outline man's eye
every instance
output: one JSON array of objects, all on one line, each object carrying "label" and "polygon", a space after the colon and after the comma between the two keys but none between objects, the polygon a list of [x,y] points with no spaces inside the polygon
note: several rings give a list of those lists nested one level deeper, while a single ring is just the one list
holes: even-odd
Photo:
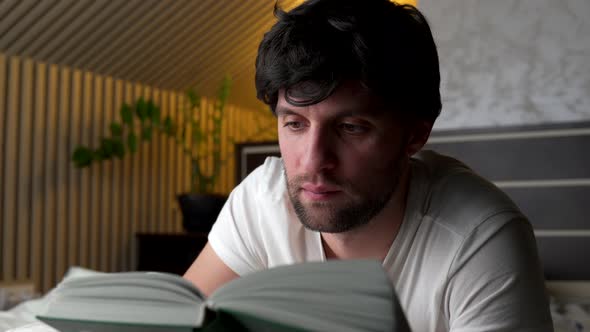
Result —
[{"label": "man's eye", "polygon": [[341,125],[340,123],[340,128],[343,132],[354,135],[360,135],[366,133],[369,129],[365,126],[348,123],[342,123]]},{"label": "man's eye", "polygon": [[300,122],[294,121],[290,121],[292,122],[286,122],[283,126],[295,131],[303,129],[303,124]]}]

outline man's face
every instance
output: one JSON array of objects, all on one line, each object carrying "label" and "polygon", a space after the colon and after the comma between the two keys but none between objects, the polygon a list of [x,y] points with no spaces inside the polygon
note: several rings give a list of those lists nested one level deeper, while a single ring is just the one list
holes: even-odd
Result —
[{"label": "man's face", "polygon": [[397,189],[401,172],[407,162],[405,132],[400,121],[380,104],[377,98],[369,94],[356,83],[348,82],[338,87],[331,96],[317,104],[299,107],[291,105],[285,100],[284,91],[280,92],[276,109],[280,147],[287,178],[288,191],[296,212],[303,225],[312,230],[331,233],[344,232],[366,224],[386,206]]}]

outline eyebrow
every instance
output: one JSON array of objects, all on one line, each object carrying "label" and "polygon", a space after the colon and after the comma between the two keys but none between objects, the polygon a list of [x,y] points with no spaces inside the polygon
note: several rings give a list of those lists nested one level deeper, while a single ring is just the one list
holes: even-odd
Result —
[{"label": "eyebrow", "polygon": [[292,115],[298,115],[300,114],[296,112],[291,109],[281,106],[277,106],[275,112],[277,117],[281,116]]},{"label": "eyebrow", "polygon": [[[372,114],[367,110],[360,111],[356,111],[351,109],[343,109],[337,116],[338,118],[355,117],[361,116],[362,117],[375,118],[379,117],[379,114]],[[301,114],[287,107],[283,106],[277,106],[275,112],[277,117],[285,116],[290,115],[301,115]]]}]

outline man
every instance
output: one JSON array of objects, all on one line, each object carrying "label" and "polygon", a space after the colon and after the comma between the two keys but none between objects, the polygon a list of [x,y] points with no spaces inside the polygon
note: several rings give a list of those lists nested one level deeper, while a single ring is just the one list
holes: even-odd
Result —
[{"label": "man", "polygon": [[385,0],[309,0],[288,13],[275,9],[278,20],[261,42],[256,64],[256,85],[259,98],[269,105],[277,117],[281,159],[270,158],[233,191],[210,234],[208,244],[184,276],[208,293],[237,276],[279,265],[308,261],[364,258],[379,259],[390,276],[412,329],[419,331],[551,331],[552,327],[532,230],[526,219],[506,195],[456,160],[430,152],[420,152],[441,109],[438,57],[429,26],[421,13],[412,6],[395,4]]}]

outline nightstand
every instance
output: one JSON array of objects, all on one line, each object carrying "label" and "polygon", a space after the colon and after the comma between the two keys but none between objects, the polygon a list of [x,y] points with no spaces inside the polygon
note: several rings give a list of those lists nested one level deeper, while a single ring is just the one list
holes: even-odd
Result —
[{"label": "nightstand", "polygon": [[165,233],[161,234],[155,233],[136,233],[138,252],[137,270],[142,271],[151,271],[168,272],[182,275],[189,267],[206,244],[207,242],[207,233]]}]

